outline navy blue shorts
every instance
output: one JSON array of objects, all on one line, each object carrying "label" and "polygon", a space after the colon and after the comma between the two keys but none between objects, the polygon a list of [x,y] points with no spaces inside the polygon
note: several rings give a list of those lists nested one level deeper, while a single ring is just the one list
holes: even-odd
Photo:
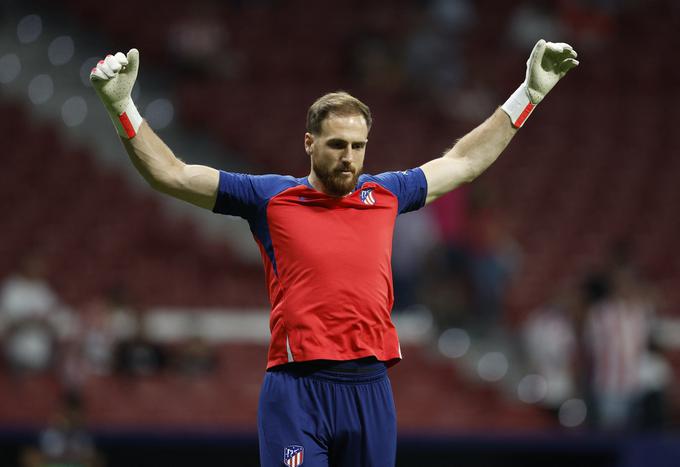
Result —
[{"label": "navy blue shorts", "polygon": [[301,466],[310,467],[394,467],[396,454],[396,415],[391,387],[385,364],[374,359],[363,359],[349,362],[315,362],[283,365],[266,373],[261,392],[258,411],[258,427],[261,467]]}]

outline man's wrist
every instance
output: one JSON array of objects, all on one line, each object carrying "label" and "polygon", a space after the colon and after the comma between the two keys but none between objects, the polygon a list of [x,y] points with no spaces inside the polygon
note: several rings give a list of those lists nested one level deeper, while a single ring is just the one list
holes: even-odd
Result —
[{"label": "man's wrist", "polygon": [[115,109],[109,109],[109,113],[115,127],[119,135],[124,138],[129,139],[133,138],[137,133],[142,122],[142,118],[132,99],[128,98],[120,108],[121,112]]},{"label": "man's wrist", "polygon": [[521,127],[537,105],[531,102],[526,85],[524,81],[500,108],[510,117],[512,125],[517,128]]}]

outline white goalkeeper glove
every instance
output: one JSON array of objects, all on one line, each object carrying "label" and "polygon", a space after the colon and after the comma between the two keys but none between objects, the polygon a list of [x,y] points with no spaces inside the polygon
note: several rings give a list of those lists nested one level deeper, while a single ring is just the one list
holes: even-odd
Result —
[{"label": "white goalkeeper glove", "polygon": [[509,116],[513,125],[518,128],[522,126],[535,107],[567,72],[578,65],[577,54],[571,46],[565,43],[552,43],[541,39],[535,45],[527,62],[527,68],[525,80],[519,87],[501,107]]},{"label": "white goalkeeper glove", "polygon": [[99,61],[96,67],[91,70],[90,79],[94,88],[109,114],[119,134],[123,137],[128,139],[135,136],[142,122],[142,118],[132,101],[131,92],[137,76],[139,64],[139,51],[133,48],[126,55],[120,52],[113,55],[107,55],[104,60]]}]

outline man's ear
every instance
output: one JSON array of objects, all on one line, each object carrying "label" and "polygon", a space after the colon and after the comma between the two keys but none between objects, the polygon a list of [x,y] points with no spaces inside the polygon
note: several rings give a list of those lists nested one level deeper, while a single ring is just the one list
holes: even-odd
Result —
[{"label": "man's ear", "polygon": [[314,137],[311,133],[307,132],[306,134],[305,132],[304,140],[305,150],[308,155],[311,155],[312,151],[312,146],[314,142]]}]

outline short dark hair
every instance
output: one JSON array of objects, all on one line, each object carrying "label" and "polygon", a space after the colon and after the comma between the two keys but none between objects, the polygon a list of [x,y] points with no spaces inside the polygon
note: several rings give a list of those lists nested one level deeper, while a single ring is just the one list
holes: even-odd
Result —
[{"label": "short dark hair", "polygon": [[341,116],[345,116],[359,114],[363,116],[370,131],[372,119],[369,107],[358,99],[343,91],[338,91],[326,94],[317,99],[310,107],[307,114],[306,131],[317,135],[321,133],[321,127],[324,120],[331,114]]}]

